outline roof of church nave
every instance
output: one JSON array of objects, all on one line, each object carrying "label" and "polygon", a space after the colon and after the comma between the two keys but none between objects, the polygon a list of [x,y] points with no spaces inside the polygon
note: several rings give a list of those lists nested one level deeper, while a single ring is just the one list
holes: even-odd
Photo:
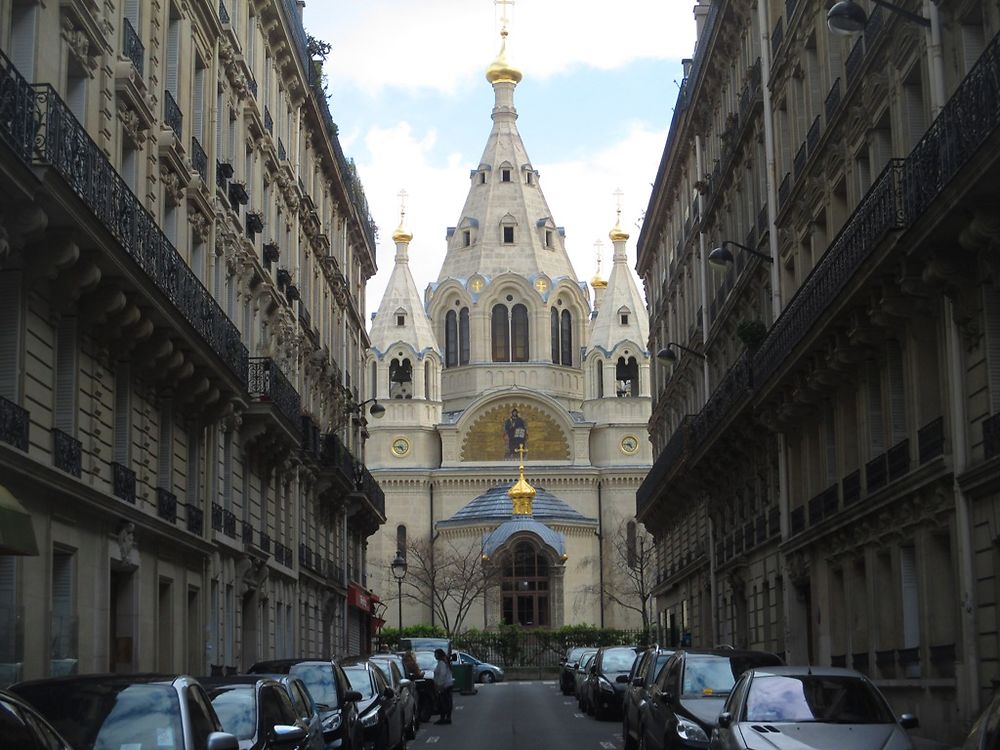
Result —
[{"label": "roof of church nave", "polygon": [[[502,522],[514,518],[513,503],[508,493],[514,481],[494,486],[471,501],[449,518],[438,522],[437,526],[446,527],[475,524],[484,521],[495,521]],[[597,524],[597,519],[583,515],[566,502],[541,487],[535,487],[535,494],[532,503],[532,517],[537,520],[554,522],[558,521],[581,524]]]}]

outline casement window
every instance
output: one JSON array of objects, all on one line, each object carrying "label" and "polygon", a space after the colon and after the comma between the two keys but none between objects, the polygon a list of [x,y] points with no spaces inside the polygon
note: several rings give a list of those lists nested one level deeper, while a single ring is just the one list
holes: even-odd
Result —
[{"label": "casement window", "polygon": [[450,309],[446,315],[445,332],[445,368],[468,365],[470,358],[470,343],[469,339],[470,325],[469,310],[466,306],[457,311]]},{"label": "casement window", "polygon": [[10,11],[11,16],[10,46],[7,51],[14,66],[28,82],[35,82],[35,57],[37,42],[39,9],[41,5],[34,3],[14,4]]},{"label": "casement window", "polygon": [[498,304],[493,307],[491,322],[491,339],[492,359],[496,362],[527,362],[529,358],[529,337],[527,308],[522,304],[515,304],[509,311],[506,305]]},{"label": "casement window", "polygon": [[553,363],[572,367],[572,316],[568,310],[559,311],[556,307],[552,307],[550,311],[551,351]]}]

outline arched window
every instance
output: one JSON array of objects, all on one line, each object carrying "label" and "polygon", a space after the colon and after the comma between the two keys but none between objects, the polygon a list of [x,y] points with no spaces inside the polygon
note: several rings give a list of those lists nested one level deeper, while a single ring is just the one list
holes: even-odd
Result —
[{"label": "arched window", "polygon": [[459,363],[467,366],[470,362],[470,315],[468,307],[463,307],[459,314]]},{"label": "arched window", "polygon": [[412,391],[412,367],[409,359],[403,358],[402,360],[398,359],[393,359],[390,364],[389,373],[389,396],[393,399],[411,399],[413,394]]},{"label": "arched window", "polygon": [[492,360],[496,362],[510,362],[510,337],[508,308],[504,305],[498,304],[493,307],[491,319]]},{"label": "arched window", "polygon": [[627,360],[623,357],[619,357],[616,367],[616,393],[618,397],[639,397],[638,366],[635,357],[629,357]]},{"label": "arched window", "polygon": [[457,316],[455,310],[449,310],[446,315],[445,328],[445,367],[450,368],[458,365],[458,351]]},{"label": "arched window", "polygon": [[511,323],[511,330],[512,352],[511,361],[518,362],[529,362],[529,338],[528,315],[526,305],[518,304],[512,308]]},{"label": "arched window", "polygon": [[511,555],[503,562],[501,587],[502,591],[502,621],[507,624],[518,624],[525,627],[544,627],[550,625],[549,604],[549,568],[547,559],[536,551],[529,542],[518,542]]},{"label": "arched window", "polygon": [[559,319],[559,311],[554,307],[552,307],[550,313],[551,350],[552,363],[559,364],[560,358],[560,353],[559,334],[560,330]]},{"label": "arched window", "polygon": [[407,552],[407,530],[405,525],[401,524],[397,526],[397,550],[406,560]]},{"label": "arched window", "polygon": [[561,314],[561,329],[560,333],[561,341],[561,364],[565,366],[572,366],[573,362],[572,329],[572,318],[569,310],[563,310]]},{"label": "arched window", "polygon": [[595,374],[596,380],[596,388],[597,398],[604,398],[603,370],[604,364],[602,360],[597,360],[596,364],[596,370]]}]

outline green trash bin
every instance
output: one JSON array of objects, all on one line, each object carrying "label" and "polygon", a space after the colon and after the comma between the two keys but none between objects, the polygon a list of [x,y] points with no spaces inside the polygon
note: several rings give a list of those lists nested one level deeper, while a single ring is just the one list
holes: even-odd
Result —
[{"label": "green trash bin", "polygon": [[454,662],[451,665],[452,676],[454,680],[453,691],[458,692],[464,695],[470,695],[474,693],[473,672],[473,665]]}]

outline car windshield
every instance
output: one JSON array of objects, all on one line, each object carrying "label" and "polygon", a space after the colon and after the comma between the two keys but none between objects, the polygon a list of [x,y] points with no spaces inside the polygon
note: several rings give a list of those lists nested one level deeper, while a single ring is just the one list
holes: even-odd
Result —
[{"label": "car windshield", "polygon": [[254,686],[250,685],[211,687],[208,692],[213,706],[223,726],[224,731],[232,734],[242,740],[249,740],[254,737],[257,719],[256,714],[256,702],[254,694]]},{"label": "car windshield", "polygon": [[372,685],[372,681],[367,669],[363,666],[353,666],[345,667],[344,670],[352,689],[360,693],[365,700],[374,697],[374,691]]},{"label": "car windshield", "polygon": [[733,668],[728,657],[721,656],[703,655],[705,656],[689,656],[685,661],[683,677],[682,694],[688,696],[708,696],[727,695],[735,684],[736,676],[733,672]]},{"label": "car windshield", "polygon": [[895,720],[876,691],[864,680],[850,676],[781,675],[756,677],[752,681],[747,699],[746,721],[789,722],[816,722],[850,724],[889,724]]},{"label": "car windshield", "polygon": [[421,670],[434,670],[436,666],[437,660],[432,652],[417,651],[419,652],[414,652],[417,663]]},{"label": "car windshield", "polygon": [[313,699],[321,710],[327,710],[339,708],[339,698],[332,665],[326,664],[312,664],[304,663],[291,666],[289,670],[289,674],[299,677],[306,685]]},{"label": "car windshield", "polygon": [[179,699],[172,685],[115,683],[110,684],[77,683],[23,685],[15,691],[36,707],[71,745],[79,750],[120,750],[124,748],[157,748],[161,750],[181,750],[184,746]]},{"label": "car windshield", "polygon": [[631,668],[637,656],[633,649],[614,649],[605,651],[602,658],[602,668],[604,672],[628,672]]}]

